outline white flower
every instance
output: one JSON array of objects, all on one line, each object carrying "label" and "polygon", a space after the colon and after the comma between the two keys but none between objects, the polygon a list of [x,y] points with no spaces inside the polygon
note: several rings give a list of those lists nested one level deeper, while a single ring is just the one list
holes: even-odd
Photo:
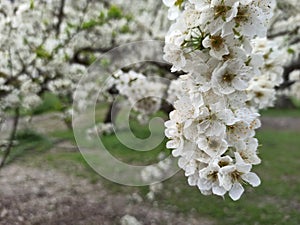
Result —
[{"label": "white flower", "polygon": [[234,17],[231,21],[225,21],[227,22],[224,26],[223,34],[226,35],[232,33],[238,34],[238,36],[247,36],[250,38],[257,36],[262,37],[266,37],[267,28],[267,24],[271,16],[271,10],[265,11],[262,6],[270,8],[270,0],[262,0],[258,1],[241,1],[237,8],[237,12]]},{"label": "white flower", "polygon": [[210,191],[214,194],[221,196],[223,196],[226,192],[226,190],[220,184],[220,177],[221,175],[219,173],[220,168],[218,165],[218,164],[213,163],[211,164],[205,168],[199,171],[199,175],[200,179],[198,181],[197,185],[201,192]]},{"label": "white flower", "polygon": [[240,182],[243,180],[245,181],[254,187],[256,187],[260,185],[260,180],[258,176],[254,173],[250,171],[252,167],[251,164],[246,164],[243,160],[238,153],[233,154],[235,155],[236,163],[232,165],[225,166],[220,169],[221,179],[220,183],[228,192],[229,190],[229,195],[233,200],[237,200],[240,198],[244,191],[244,189]]},{"label": "white flower", "polygon": [[164,48],[165,55],[164,56],[164,60],[165,60],[173,64],[171,71],[173,72],[178,71],[185,66],[186,62],[186,57],[185,59],[184,53],[181,48],[173,44],[166,44]]},{"label": "white flower", "polygon": [[193,28],[198,27],[201,23],[200,24],[200,19],[201,13],[197,10],[196,10],[189,4],[187,4],[184,11],[183,11],[182,15],[185,25],[186,23],[187,28]]},{"label": "white flower", "polygon": [[253,80],[250,83],[250,85],[247,89],[249,101],[250,101],[252,105],[256,108],[261,109],[272,106],[276,98],[276,93],[274,89],[274,87],[271,82],[261,77],[261,79]]},{"label": "white flower", "polygon": [[173,44],[177,46],[181,46],[181,45],[183,42],[185,38],[185,35],[181,30],[174,27],[174,28],[170,30],[167,34],[165,38],[166,43]]},{"label": "white flower", "polygon": [[220,60],[222,60],[223,56],[228,54],[230,53],[227,46],[225,39],[225,38],[220,35],[216,34],[216,35],[207,36],[203,41],[202,43],[205,48],[210,48],[210,55]]},{"label": "white flower", "polygon": [[31,109],[39,105],[42,101],[40,97],[36,95],[28,95],[24,97],[22,101],[22,106],[27,109]]},{"label": "white flower", "polygon": [[232,0],[228,1],[218,0],[212,0],[209,7],[204,7],[204,10],[202,10],[201,19],[201,23],[206,25],[206,28],[207,32],[213,35],[220,31],[222,31],[225,23],[230,21],[237,15],[239,2]]},{"label": "white flower", "polygon": [[240,142],[238,141],[244,140],[249,137],[251,137],[254,135],[254,131],[251,129],[249,124],[242,120],[241,120],[232,125],[228,126],[227,127],[227,133],[226,131],[227,136],[227,140],[230,145],[235,145]]},{"label": "white flower", "polygon": [[250,78],[249,69],[246,68],[243,63],[239,60],[236,60],[232,61],[227,61],[222,65],[215,69],[212,75],[212,82],[214,91],[219,94],[230,94],[236,91],[236,90],[240,91],[245,90],[248,86],[248,82]]},{"label": "white flower", "polygon": [[[211,57],[205,64],[205,65],[202,64],[200,68],[199,63],[197,68],[196,65],[194,69],[189,75],[189,79],[184,83],[188,83],[189,87],[189,93],[193,92],[194,96],[198,96],[196,94],[202,93],[206,93],[210,90],[212,86],[211,79],[212,73],[214,69],[214,66],[218,64],[220,62],[214,58]],[[211,93],[212,95],[215,93]]]},{"label": "white flower", "polygon": [[209,109],[207,108],[203,108],[203,114],[199,116],[199,122],[198,129],[200,133],[204,133],[209,136],[219,136],[221,137],[225,135],[226,129],[226,125],[230,125],[234,124],[235,120],[233,112],[229,109],[226,108],[225,105],[220,102],[219,103],[215,103],[210,105]]},{"label": "white flower", "polygon": [[222,167],[229,165],[231,165],[233,160],[229,156],[226,156],[222,157],[217,157],[212,160],[209,165],[208,165],[199,171],[199,178],[197,182],[197,185],[202,194],[210,194],[212,193],[217,195],[222,196],[227,192],[225,188],[223,187],[221,183],[222,179],[221,174],[220,172]]},{"label": "white flower", "polygon": [[211,157],[214,158],[214,157],[223,155],[226,151],[228,147],[227,142],[223,139],[219,137],[213,136],[208,137],[204,136],[200,136],[197,141],[198,147],[206,153]]},{"label": "white flower", "polygon": [[236,150],[245,163],[255,165],[260,164],[261,160],[260,159],[257,155],[258,142],[256,138],[248,138],[248,139],[244,141],[240,141],[236,146]]},{"label": "white flower", "polygon": [[165,122],[166,129],[165,130],[165,135],[170,139],[172,139],[167,142],[167,148],[177,149],[172,152],[175,157],[180,155],[183,147],[184,142],[183,137],[183,123],[179,122],[180,117],[178,115],[176,111],[172,111],[169,116],[170,116],[170,120]]},{"label": "white flower", "polygon": [[194,103],[195,102],[192,102],[190,98],[186,96],[184,96],[176,101],[175,100],[174,107],[176,108],[178,115],[181,119],[182,121],[180,122],[186,121],[190,119],[194,119],[195,118],[201,113],[200,108],[203,104],[202,96],[200,95],[199,94],[198,102]]},{"label": "white flower", "polygon": [[235,110],[236,109],[244,108],[246,106],[245,102],[249,99],[248,98],[247,94],[243,91],[235,91],[234,93],[227,95],[228,97],[228,99],[227,99],[229,107]]},{"label": "white flower", "polygon": [[300,79],[300,70],[295,70],[291,72],[289,76],[289,79],[292,81],[299,81]]},{"label": "white flower", "polygon": [[180,10],[179,9],[178,5],[176,5],[177,0],[163,0],[163,2],[168,8],[169,6],[168,14],[168,18],[171,20],[175,20],[179,15]]},{"label": "white flower", "polygon": [[178,98],[179,97],[184,94],[184,91],[182,89],[182,85],[181,87],[182,81],[179,79],[175,79],[177,80],[172,80],[169,86],[167,93],[168,94],[167,99],[168,102],[173,105]]},{"label": "white flower", "polygon": [[189,0],[189,2],[195,5],[195,9],[201,12],[202,11],[203,11],[210,7],[210,4],[211,0],[205,0],[201,1],[195,0]]}]

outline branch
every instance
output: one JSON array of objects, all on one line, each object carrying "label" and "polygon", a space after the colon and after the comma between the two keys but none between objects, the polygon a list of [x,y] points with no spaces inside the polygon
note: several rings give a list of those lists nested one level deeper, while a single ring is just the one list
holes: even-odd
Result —
[{"label": "branch", "polygon": [[104,7],[108,8],[112,5],[111,4],[109,0],[103,0]]},{"label": "branch", "polygon": [[297,37],[291,41],[290,44],[291,45],[292,45],[296,44],[300,42],[300,37]]},{"label": "branch", "polygon": [[283,75],[284,79],[288,78],[289,74],[293,71],[299,69],[300,69],[300,54],[299,54],[296,60],[292,61],[289,65],[285,66],[284,69]]},{"label": "branch", "polygon": [[74,58],[71,58],[69,62],[71,63],[75,63],[80,64],[85,66],[89,66],[90,64],[87,59],[81,58],[80,55],[81,54],[84,52],[99,53],[105,53],[109,51],[115,47],[113,46],[109,47],[103,48],[96,48],[88,47],[82,48],[76,51],[73,57]]},{"label": "branch", "polygon": [[61,2],[59,10],[58,18],[58,22],[56,26],[56,35],[58,36],[60,32],[60,30],[61,24],[63,20],[64,14],[65,0],[61,0]]},{"label": "branch", "polygon": [[267,37],[268,39],[272,39],[280,36],[289,35],[297,34],[298,29],[299,31],[300,26],[296,26],[293,30],[285,30],[275,33],[271,33],[267,35]]},{"label": "branch", "polygon": [[281,90],[289,87],[295,82],[289,80],[289,74],[295,70],[300,70],[300,54],[299,54],[296,60],[292,61],[289,65],[285,66],[284,67],[283,77],[284,81],[279,87],[280,88],[277,88]]}]

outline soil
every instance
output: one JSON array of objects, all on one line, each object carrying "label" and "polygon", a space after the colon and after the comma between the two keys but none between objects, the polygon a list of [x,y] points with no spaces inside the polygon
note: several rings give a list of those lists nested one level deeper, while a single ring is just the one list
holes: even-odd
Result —
[{"label": "soil", "polygon": [[194,216],[187,218],[170,209],[165,209],[159,208],[148,202],[143,201],[140,197],[130,195],[126,196],[122,195],[110,194],[100,183],[92,184],[86,180],[77,177],[67,176],[55,170],[47,170],[27,167],[23,165],[12,164],[7,166],[1,171],[0,178],[0,224],[3,225],[36,225],[40,224],[47,225],[108,225],[120,224],[120,219],[127,214],[133,216],[144,225],[158,225],[162,224],[179,225],[211,225],[214,223],[207,219]]},{"label": "soil", "polygon": [[261,129],[283,130],[290,131],[295,131],[300,132],[300,118],[292,117],[262,117],[261,119],[262,125]]}]

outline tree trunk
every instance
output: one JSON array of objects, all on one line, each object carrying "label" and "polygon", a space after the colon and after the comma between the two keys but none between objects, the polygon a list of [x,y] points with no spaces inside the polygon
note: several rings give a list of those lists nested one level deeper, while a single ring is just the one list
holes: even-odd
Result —
[{"label": "tree trunk", "polygon": [[15,111],[15,113],[13,121],[13,125],[11,133],[9,138],[9,142],[7,146],[4,151],[4,155],[2,159],[0,164],[0,168],[2,168],[4,165],[11,151],[12,145],[13,147],[13,142],[15,138],[17,130],[20,114],[19,108],[16,108]]}]

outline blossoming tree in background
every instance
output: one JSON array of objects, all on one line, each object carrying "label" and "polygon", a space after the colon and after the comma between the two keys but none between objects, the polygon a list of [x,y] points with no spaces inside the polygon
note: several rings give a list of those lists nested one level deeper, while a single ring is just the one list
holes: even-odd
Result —
[{"label": "blossoming tree in background", "polygon": [[[281,0],[277,0],[277,5],[272,22],[269,29],[268,38],[273,40],[276,45],[282,52],[280,60],[284,62],[283,82],[278,89],[280,94],[284,96],[290,96],[299,99],[299,77],[297,74],[300,67],[300,48],[299,29],[300,19],[299,21],[300,6],[299,1],[293,0],[285,1]],[[289,106],[284,104],[283,107]]]},{"label": "blossoming tree in background", "polygon": [[[50,92],[58,96],[63,103],[67,124],[71,127],[70,121],[73,93],[81,77],[86,73],[88,66],[96,60],[99,55],[121,44],[136,40],[154,38],[163,38],[164,27],[169,23],[161,19],[163,15],[162,6],[155,1],[149,0],[147,9],[138,1],[134,5],[134,9],[130,8],[117,6],[118,1],[107,1],[85,0],[76,1],[66,0],[41,1],[27,0],[13,1],[5,0],[0,2],[0,52],[1,56],[0,65],[0,106],[1,120],[5,119],[6,115],[11,115],[11,110],[15,111],[15,115],[13,130],[10,138],[10,142],[4,151],[5,156],[1,164],[3,165],[11,147],[17,127],[20,109],[29,111],[41,103],[43,93]],[[88,92],[99,88],[95,82],[91,82],[85,92],[81,93],[85,99],[80,107],[88,104]],[[140,14],[133,14],[136,9]]]}]

